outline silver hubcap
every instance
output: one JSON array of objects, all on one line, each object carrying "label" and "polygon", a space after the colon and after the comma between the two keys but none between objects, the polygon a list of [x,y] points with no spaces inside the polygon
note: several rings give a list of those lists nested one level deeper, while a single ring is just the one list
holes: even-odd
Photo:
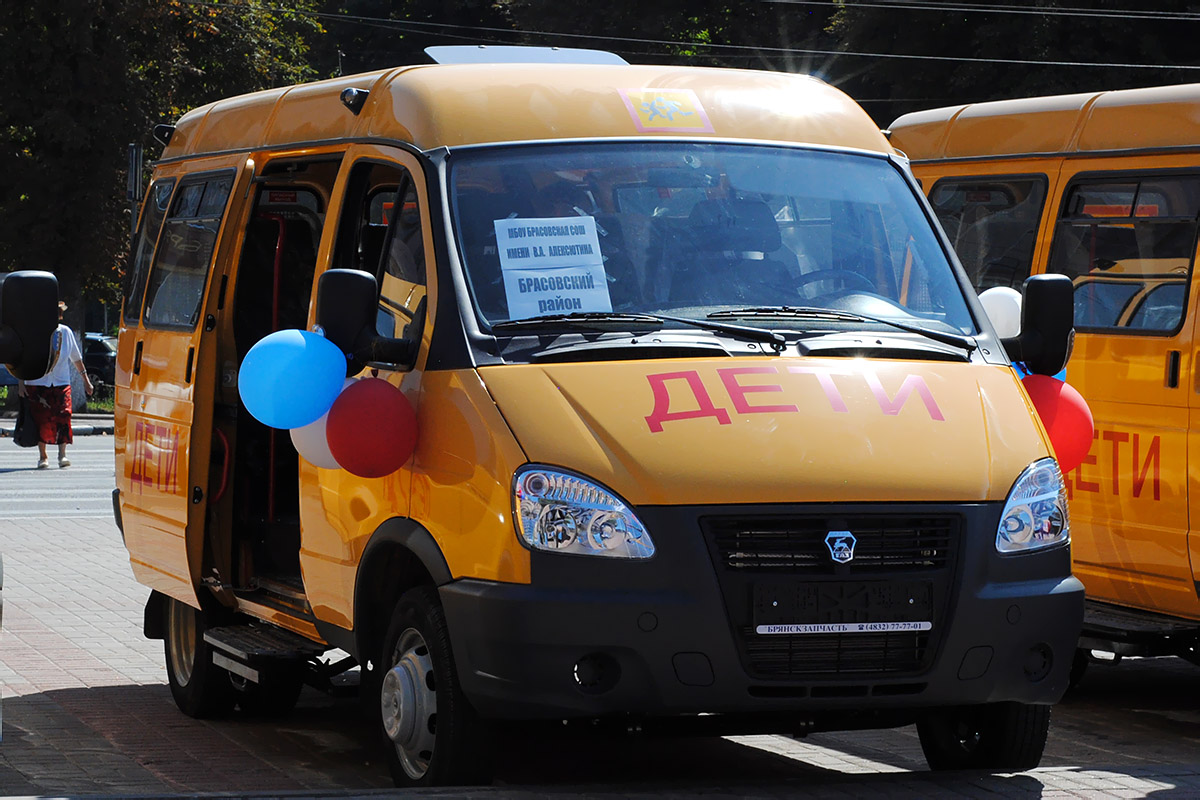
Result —
[{"label": "silver hubcap", "polygon": [[391,667],[384,675],[381,696],[383,726],[394,747],[399,760],[406,773],[415,780],[423,777],[428,770],[434,747],[437,706],[432,663],[427,645],[419,632],[409,627],[402,633],[391,655]]},{"label": "silver hubcap", "polygon": [[177,685],[186,687],[191,679],[196,655],[197,643],[195,614],[192,608],[176,600],[171,600],[168,623],[168,642],[170,650],[170,669]]}]

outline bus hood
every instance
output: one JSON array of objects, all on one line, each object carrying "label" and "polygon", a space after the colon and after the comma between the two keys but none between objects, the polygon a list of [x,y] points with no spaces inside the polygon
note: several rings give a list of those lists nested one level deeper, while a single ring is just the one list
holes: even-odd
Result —
[{"label": "bus hood", "polygon": [[602,483],[635,505],[822,502],[973,502],[1003,500],[1024,467],[1050,453],[1034,411],[1010,367],[959,363],[796,358],[724,358],[482,367],[478,371],[530,461],[568,468]]}]

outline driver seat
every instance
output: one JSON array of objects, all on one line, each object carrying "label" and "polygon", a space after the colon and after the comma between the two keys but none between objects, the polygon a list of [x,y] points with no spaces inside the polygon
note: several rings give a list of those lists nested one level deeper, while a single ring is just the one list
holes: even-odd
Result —
[{"label": "driver seat", "polygon": [[667,297],[671,302],[696,304],[731,303],[742,305],[779,305],[794,301],[796,291],[791,275],[785,264],[775,258],[782,249],[782,240],[778,224],[766,203],[760,200],[739,199],[701,200],[692,209],[681,237],[682,245],[669,276],[670,287]]}]

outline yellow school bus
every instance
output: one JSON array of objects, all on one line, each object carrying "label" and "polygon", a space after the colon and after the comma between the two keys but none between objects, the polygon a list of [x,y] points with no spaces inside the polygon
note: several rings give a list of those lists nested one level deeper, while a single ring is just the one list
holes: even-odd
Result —
[{"label": "yellow school bus", "polygon": [[975,287],[1018,286],[1030,275],[1053,274],[1068,276],[1074,285],[1075,350],[1066,377],[1087,399],[1096,420],[1093,446],[1082,464],[1067,475],[1074,537],[1074,566],[1090,598],[1080,646],[1120,654],[1145,655],[1178,654],[1195,660],[1200,632],[1200,533],[1192,523],[1200,496],[1195,491],[1197,428],[1190,423],[1200,404],[1200,377],[1196,361],[1197,287],[1193,280],[1200,209],[1200,84],[983,103],[914,113],[898,118],[891,127],[891,143],[911,157],[913,168]]},{"label": "yellow school bus", "polygon": [[[932,767],[1028,768],[1040,759],[1052,705],[1064,693],[1082,611],[1082,588],[1071,574],[1066,490],[1039,419],[904,162],[856,103],[816,78],[779,73],[627,64],[606,53],[490,48],[440,50],[440,61],[218,100],[166,127],[133,247],[118,350],[115,507],[136,578],[153,590],[144,615],[146,635],[163,639],[169,684],[180,709],[194,716],[288,711],[301,687],[355,666],[398,785],[486,781],[486,731],[512,720],[694,729],[799,732],[917,724]],[[322,331],[347,357],[347,377],[386,379],[417,409],[417,446],[401,469],[376,479],[316,466],[247,412],[238,392],[242,361],[263,336],[290,328]],[[1059,371],[1069,354],[1069,281],[1045,277],[1026,288],[1063,313],[1028,322],[1018,346],[1040,373]],[[278,393],[306,392],[304,373],[280,379]]]}]

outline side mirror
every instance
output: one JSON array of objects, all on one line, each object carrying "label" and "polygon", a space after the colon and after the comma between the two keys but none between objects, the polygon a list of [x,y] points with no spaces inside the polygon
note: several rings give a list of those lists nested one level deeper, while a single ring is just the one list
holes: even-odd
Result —
[{"label": "side mirror", "polygon": [[1015,337],[1003,339],[1002,343],[1012,360],[1023,362],[1032,373],[1052,376],[1064,369],[1072,352],[1074,340],[1074,320],[1073,283],[1065,275],[1036,275],[1025,280],[1020,333]]},{"label": "side mirror", "polygon": [[19,379],[30,380],[42,377],[50,367],[51,341],[58,322],[58,286],[56,277],[50,272],[29,270],[0,275],[0,363],[6,363],[13,375]]},{"label": "side mirror", "polygon": [[316,306],[316,322],[324,331],[324,335],[348,356],[347,375],[356,374],[366,363],[378,363],[410,365],[416,353],[416,344],[410,341],[379,336],[375,327],[379,291],[375,277],[365,271],[346,269],[329,269],[318,278]]}]

